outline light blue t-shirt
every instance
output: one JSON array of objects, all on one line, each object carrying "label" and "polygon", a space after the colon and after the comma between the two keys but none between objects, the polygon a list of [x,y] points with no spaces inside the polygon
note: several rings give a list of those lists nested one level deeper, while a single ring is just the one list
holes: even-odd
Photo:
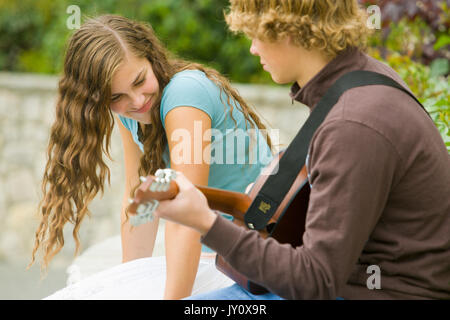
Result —
[{"label": "light blue t-shirt", "polygon": [[[232,115],[236,122],[231,118],[226,94],[200,70],[185,70],[174,75],[163,91],[160,108],[161,121],[165,129],[165,118],[169,111],[180,106],[191,106],[203,111],[211,118],[211,154],[208,186],[216,188],[240,192],[244,192],[246,187],[257,179],[262,169],[269,164],[272,159],[271,151],[258,128],[252,129],[250,123],[245,124],[245,118],[238,103],[231,99],[230,100],[233,105]],[[119,116],[122,123],[132,134],[133,140],[144,153],[143,145],[138,139],[138,122],[133,119]],[[169,149],[167,144],[163,157],[166,167],[170,167]],[[178,138],[176,145],[182,148],[183,138],[183,132],[177,134]],[[201,251],[212,252],[209,248],[203,246]],[[195,155],[191,155],[191,164],[195,161]],[[227,218],[232,219],[229,215]]]},{"label": "light blue t-shirt", "polygon": [[[226,94],[202,72],[198,70],[185,70],[174,75],[163,91],[160,109],[162,123],[165,129],[165,119],[168,112],[177,107],[184,106],[194,107],[205,112],[211,118],[211,159],[208,186],[233,191],[244,192],[247,185],[255,181],[259,175],[262,168],[269,164],[272,159],[271,151],[261,133],[257,128],[252,130],[249,122],[246,128],[244,115],[240,110],[240,105],[230,99],[233,105],[232,115],[237,124],[231,118]],[[138,121],[120,116],[121,123],[132,133],[133,139],[143,152],[143,145],[138,138]],[[163,159],[168,167],[170,167],[170,160],[167,146]],[[178,135],[178,143],[183,143],[183,133]],[[191,154],[190,163],[194,163],[195,155]],[[252,148],[250,151],[250,141],[252,141]]]}]

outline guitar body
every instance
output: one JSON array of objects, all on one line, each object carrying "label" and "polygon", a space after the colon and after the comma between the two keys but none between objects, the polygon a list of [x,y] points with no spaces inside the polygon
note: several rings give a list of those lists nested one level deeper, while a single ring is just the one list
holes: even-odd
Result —
[{"label": "guitar body", "polygon": [[[306,168],[304,166],[286,195],[272,218],[267,225],[265,229],[258,231],[263,238],[271,237],[281,244],[290,243],[294,248],[303,244],[302,237],[305,230],[305,223],[309,200],[310,188],[307,178]],[[263,294],[267,292],[265,288],[251,281],[228,264],[221,255],[217,255],[216,260],[216,267],[246,290],[254,294]],[[244,221],[244,215],[246,210],[242,213],[237,213],[230,210],[223,211],[221,207],[214,205],[219,202],[211,201],[207,191],[200,189],[207,197],[211,209],[220,211],[234,215],[234,223],[239,226],[248,229]],[[248,196],[252,200],[255,198],[267,179],[269,175],[261,175],[254,184]],[[267,169],[268,172],[272,172],[282,155],[281,152],[278,157],[274,159]]]}]

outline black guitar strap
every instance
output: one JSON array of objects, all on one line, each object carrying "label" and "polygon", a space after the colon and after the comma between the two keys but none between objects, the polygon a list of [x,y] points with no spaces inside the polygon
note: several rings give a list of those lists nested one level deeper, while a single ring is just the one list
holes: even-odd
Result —
[{"label": "black guitar strap", "polygon": [[253,201],[245,215],[245,223],[251,229],[260,230],[266,227],[267,224],[288,192],[305,163],[309,145],[315,131],[323,121],[332,107],[336,104],[343,93],[352,88],[371,85],[382,85],[394,87],[406,93],[414,99],[423,109],[428,114],[425,109],[415,96],[391,78],[381,74],[374,72],[358,70],[346,74],[340,77],[327,91],[315,107],[307,120],[288,147],[279,161],[279,166],[268,178]]}]

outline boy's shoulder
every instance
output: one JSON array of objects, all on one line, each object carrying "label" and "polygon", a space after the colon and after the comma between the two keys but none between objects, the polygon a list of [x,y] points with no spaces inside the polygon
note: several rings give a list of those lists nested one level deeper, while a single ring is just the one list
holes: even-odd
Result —
[{"label": "boy's shoulder", "polygon": [[[386,126],[399,127],[399,120],[405,121],[409,121],[411,125],[417,125],[416,122],[427,118],[426,114],[420,105],[411,97],[400,89],[385,85],[370,85],[366,86],[353,88],[345,92],[337,103],[330,112],[329,119],[336,118],[344,119],[357,122],[361,122],[376,128]],[[408,86],[394,70],[384,63],[369,56],[367,56],[366,64],[364,70],[380,73],[392,79],[407,90],[413,94]]]},{"label": "boy's shoulder", "polygon": [[[326,126],[331,123],[337,121],[343,126],[349,123],[360,125],[352,126],[355,130],[354,139],[362,138],[363,132],[368,130],[381,136],[398,150],[399,154],[406,156],[411,148],[419,144],[426,148],[425,141],[437,141],[440,137],[433,123],[423,109],[411,96],[399,89],[384,85],[369,85],[348,90],[341,97],[338,102],[332,109],[321,126]],[[407,90],[411,91],[401,78],[393,69],[379,61],[369,57],[365,70],[381,73],[395,80]],[[334,125],[336,135],[340,135],[338,126]],[[357,132],[360,127],[361,132]]]}]

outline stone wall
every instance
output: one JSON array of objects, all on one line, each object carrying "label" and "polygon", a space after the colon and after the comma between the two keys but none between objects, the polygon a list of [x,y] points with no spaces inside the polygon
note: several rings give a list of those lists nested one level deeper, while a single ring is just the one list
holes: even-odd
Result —
[{"label": "stone wall", "polygon": [[[54,118],[54,109],[58,77],[41,75],[5,73],[0,72],[0,262],[29,259],[34,240],[34,235],[38,222],[36,210],[40,195],[40,185],[46,159],[46,150],[50,127]],[[111,171],[111,186],[107,187],[103,196],[98,196],[90,206],[91,218],[84,221],[80,233],[82,250],[120,232],[119,220],[124,178],[122,148],[118,131],[114,129],[112,140],[111,154],[114,161],[108,161]],[[308,114],[307,108],[298,104],[293,105],[288,95],[289,89],[269,86],[234,85],[247,102],[256,107],[262,117],[274,128],[280,130],[280,143],[286,146],[291,140],[299,127],[305,120]],[[71,227],[69,224],[65,230],[66,246],[52,263],[67,265],[72,260],[75,246],[71,234]]]}]

